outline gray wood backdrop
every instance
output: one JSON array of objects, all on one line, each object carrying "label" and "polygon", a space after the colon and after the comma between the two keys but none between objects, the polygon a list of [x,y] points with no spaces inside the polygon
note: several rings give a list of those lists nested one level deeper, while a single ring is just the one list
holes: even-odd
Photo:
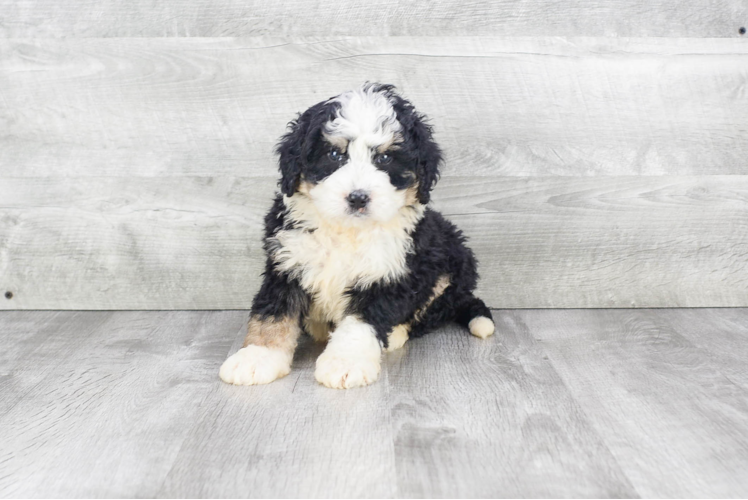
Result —
[{"label": "gray wood backdrop", "polygon": [[748,306],[748,36],[739,33],[748,23],[746,0],[563,1],[539,0],[489,2],[357,0],[263,2],[259,0],[95,1],[83,6],[69,0],[0,0],[0,309],[246,309],[259,285],[261,220],[275,187],[277,167],[271,149],[297,111],[368,80],[395,83],[432,121],[447,159],[433,204],[466,231],[481,262],[480,293],[493,308]]}]

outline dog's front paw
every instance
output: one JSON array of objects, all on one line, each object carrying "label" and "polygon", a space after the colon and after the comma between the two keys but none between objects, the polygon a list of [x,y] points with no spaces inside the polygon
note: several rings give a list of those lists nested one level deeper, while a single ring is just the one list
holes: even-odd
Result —
[{"label": "dog's front paw", "polygon": [[284,351],[256,345],[250,345],[241,349],[226,360],[220,368],[219,375],[224,382],[237,385],[249,385],[266,384],[286,375],[290,372],[291,362],[291,356]]},{"label": "dog's front paw", "polygon": [[338,389],[346,389],[369,385],[377,380],[380,370],[380,362],[379,357],[369,357],[363,356],[345,357],[329,352],[324,352],[317,360],[316,364],[315,377],[318,382],[328,387]]}]

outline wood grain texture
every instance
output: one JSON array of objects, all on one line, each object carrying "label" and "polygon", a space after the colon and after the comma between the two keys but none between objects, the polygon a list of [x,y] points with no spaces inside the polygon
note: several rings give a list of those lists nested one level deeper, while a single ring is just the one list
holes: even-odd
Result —
[{"label": "wood grain texture", "polygon": [[657,318],[671,326],[682,337],[688,342],[709,354],[711,362],[718,366],[721,373],[731,382],[748,390],[748,365],[746,361],[748,357],[748,319],[743,309],[708,310],[686,309],[665,310],[662,315],[658,314]]},{"label": "wood grain texture", "polygon": [[[294,358],[292,372],[287,376],[268,385],[252,387],[229,386],[218,381],[203,407],[202,418],[192,429],[157,495],[166,498],[184,497],[225,498],[317,497],[390,498],[397,497],[395,461],[390,420],[389,389],[384,372],[378,383],[355,391],[333,390],[320,385],[314,379],[315,362],[325,346],[303,336]],[[237,338],[230,353],[239,350],[244,336]]]},{"label": "wood grain texture", "polygon": [[[264,214],[271,204],[275,180],[266,179],[259,187],[253,178],[191,178],[160,178],[10,179],[0,185],[4,207],[0,221],[0,283],[14,294],[12,300],[2,299],[2,308],[105,309],[249,309],[264,263],[261,237]],[[50,299],[46,306],[39,300],[43,295]]]},{"label": "wood grain texture", "polygon": [[177,37],[275,35],[399,35],[442,36],[446,35],[583,36],[660,36],[721,37],[738,36],[738,28],[748,15],[745,3],[738,0],[717,0],[705,5],[697,0],[660,0],[648,2],[576,0],[572,2],[530,0],[521,2],[506,0],[491,2],[459,2],[455,0],[437,2],[378,0],[335,0],[307,2],[299,0],[275,2],[229,0],[178,2],[172,0],[163,2],[99,0],[81,5],[70,0],[3,0],[0,4],[0,35],[14,37]]},{"label": "wood grain texture", "polygon": [[394,83],[430,118],[447,156],[443,175],[514,176],[544,176],[745,174],[748,127],[748,43],[744,40],[726,39],[483,37],[390,37],[125,39],[0,39],[0,176],[91,176],[218,175],[257,176],[274,175],[277,166],[272,151],[287,122],[310,105],[370,80]]},{"label": "wood grain texture", "polygon": [[[663,307],[748,306],[748,176],[708,176],[702,177],[526,178],[442,178],[434,193],[434,206],[465,231],[480,262],[479,294],[491,307],[523,308],[546,307]],[[8,178],[0,186],[3,207],[0,223],[0,292],[14,292],[12,300],[0,298],[1,309],[246,309],[259,286],[264,260],[261,244],[262,220],[275,189],[275,178],[106,178]]]},{"label": "wood grain texture", "polygon": [[[29,313],[8,311],[3,313],[0,322],[0,338],[3,344],[0,353],[0,418],[10,411],[42,382],[50,373],[54,372],[67,362],[68,357],[76,355],[81,349],[85,349],[85,343],[104,324],[112,318],[110,313],[85,314],[59,311]],[[36,370],[37,365],[43,365],[45,370]]]},{"label": "wood grain texture", "polygon": [[449,179],[444,202],[437,196],[436,204],[471,238],[470,243],[481,263],[478,294],[487,298],[492,307],[513,308],[556,307],[739,307],[748,303],[748,178],[742,176],[654,177],[492,179]]},{"label": "wood grain texture", "polygon": [[607,448],[599,439],[585,416],[567,390],[529,330],[518,328],[512,313],[498,311],[495,315],[497,335],[485,341],[469,336],[462,327],[450,327],[409,342],[406,349],[387,355],[387,365],[399,494],[407,498],[589,497],[594,498],[634,498],[639,496]]},{"label": "wood grain texture", "polygon": [[[681,334],[680,328],[669,322],[666,316],[684,316],[696,321],[688,329],[698,328],[700,343],[710,343],[713,334],[717,343],[726,342],[741,350],[744,343],[730,340],[737,332],[731,328],[727,336],[720,335],[712,327],[710,319],[722,316],[719,310],[702,315],[677,311],[662,315],[657,311],[608,310],[590,314],[583,311],[522,311],[517,314],[526,327],[542,342],[552,364],[640,495],[644,497],[740,497],[748,492],[748,433],[748,391],[725,375],[720,362]],[[740,315],[744,324],[748,317],[744,309],[736,313],[726,311],[729,316]]]},{"label": "wood grain texture", "polygon": [[216,375],[223,359],[241,345],[248,317],[247,311],[73,312],[1,311],[2,351],[0,361],[0,497],[457,497],[746,497],[748,488],[744,471],[748,466],[748,389],[727,377],[724,360],[702,345],[744,352],[748,309],[703,309],[695,310],[565,310],[493,311],[498,333],[484,342],[454,325],[437,331],[384,356],[381,379],[370,387],[346,391],[330,390],[313,382],[314,362],[323,347],[303,338],[290,375],[267,386],[238,387],[222,384]]},{"label": "wood grain texture", "polygon": [[0,497],[153,497],[168,472],[181,445],[192,426],[209,388],[215,386],[217,369],[246,320],[246,312],[203,312],[134,312],[58,313],[32,313],[24,317],[5,312],[0,318],[0,329],[3,333],[3,347],[19,351],[15,344],[35,346],[33,350],[10,356],[11,365],[2,365],[4,383],[0,387],[3,401],[8,395],[15,400],[0,416]]}]

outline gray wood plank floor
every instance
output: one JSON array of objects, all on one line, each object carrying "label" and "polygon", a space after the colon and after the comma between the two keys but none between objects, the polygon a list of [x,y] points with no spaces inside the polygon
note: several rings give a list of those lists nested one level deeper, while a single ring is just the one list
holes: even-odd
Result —
[{"label": "gray wood plank floor", "polygon": [[336,391],[317,386],[313,378],[314,360],[323,347],[304,339],[289,376],[265,387],[235,387],[222,384],[216,375],[222,359],[240,345],[248,314],[244,311],[94,312],[2,311],[0,320],[0,497],[207,497],[422,497],[551,496],[572,497],[744,497],[748,495],[748,348],[748,309],[495,310],[498,334],[483,342],[452,326],[410,342],[402,350],[386,355],[379,383],[363,389]]}]

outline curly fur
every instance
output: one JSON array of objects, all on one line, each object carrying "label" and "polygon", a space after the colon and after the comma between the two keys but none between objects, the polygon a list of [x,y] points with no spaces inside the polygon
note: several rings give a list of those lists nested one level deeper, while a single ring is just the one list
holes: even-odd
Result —
[{"label": "curly fur", "polygon": [[[242,374],[223,377],[228,383],[267,383],[269,375],[289,373],[297,329],[288,327],[288,343],[278,325],[297,325],[319,340],[330,339],[327,349],[317,362],[316,379],[327,387],[348,388],[373,382],[379,372],[380,351],[387,348],[391,337],[399,348],[409,337],[417,337],[454,320],[482,339],[494,332],[489,308],[473,294],[478,280],[477,262],[462,232],[437,212],[427,207],[431,191],[438,180],[442,154],[424,117],[390,85],[369,84],[316,104],[289,123],[289,130],[278,143],[280,191],[266,217],[264,243],[267,259],[262,285],[251,306],[255,331],[244,351],[230,358],[232,373]],[[273,349],[276,366],[256,358],[263,351],[252,346]],[[262,376],[246,375],[254,372],[262,366]]]}]

